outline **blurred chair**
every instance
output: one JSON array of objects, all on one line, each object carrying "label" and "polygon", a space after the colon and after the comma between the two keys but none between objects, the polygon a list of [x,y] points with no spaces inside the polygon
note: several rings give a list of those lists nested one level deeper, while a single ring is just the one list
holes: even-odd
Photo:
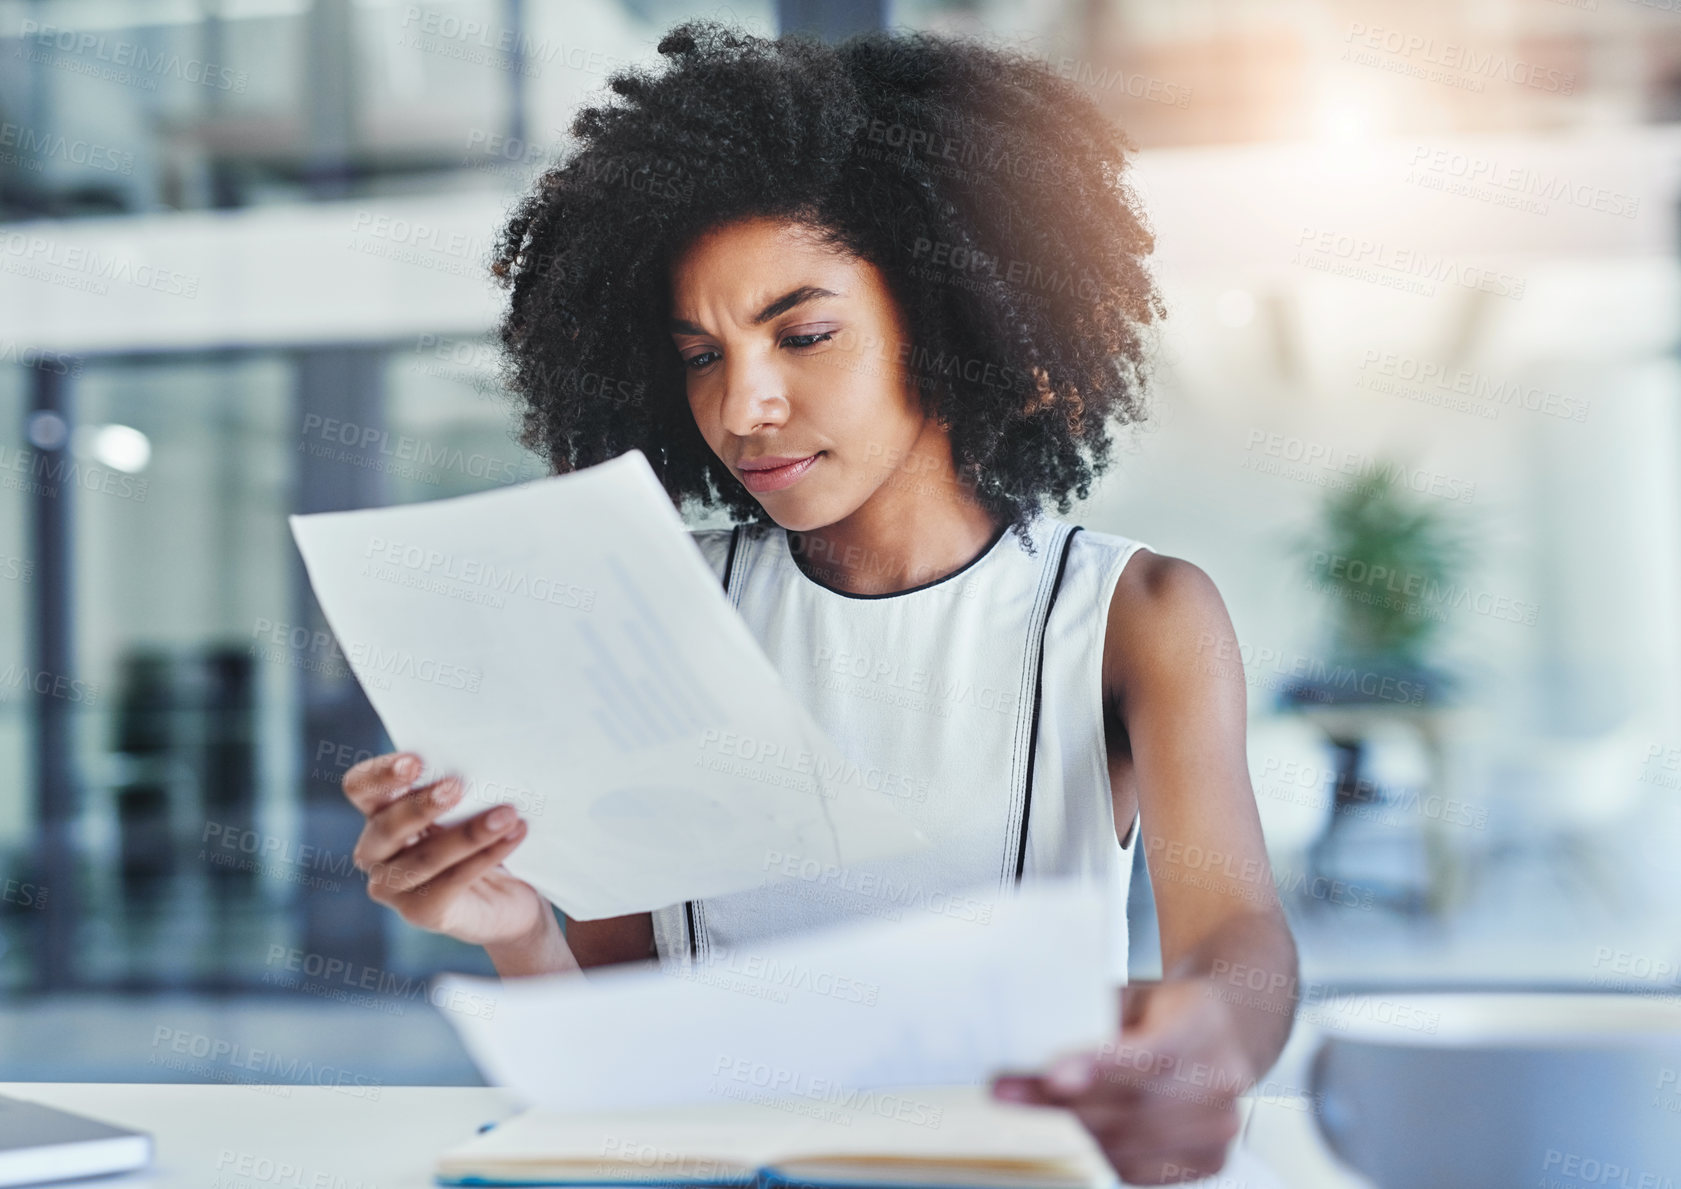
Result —
[{"label": "blurred chair", "polygon": [[[1490,864],[1481,877],[1496,878],[1494,868],[1525,864],[1553,879],[1568,878],[1608,907],[1620,907],[1619,896],[1641,895],[1644,890],[1629,881],[1627,865],[1631,850],[1646,852],[1640,840],[1661,834],[1674,815],[1648,814],[1654,802],[1673,801],[1674,793],[1642,779],[1645,758],[1654,744],[1673,735],[1642,715],[1632,717],[1610,730],[1590,736],[1547,735],[1525,739],[1501,763],[1495,774],[1491,827]],[[1654,853],[1671,855],[1670,873],[1677,871],[1668,835]]]},{"label": "blurred chair", "polygon": [[1315,871],[1371,890],[1376,898],[1391,906],[1413,911],[1440,905],[1444,849],[1433,835],[1434,819],[1429,815],[1441,786],[1437,760],[1422,730],[1413,722],[1379,713],[1370,715],[1361,727],[1356,753],[1346,770],[1339,774],[1332,818],[1324,835],[1310,851]]}]

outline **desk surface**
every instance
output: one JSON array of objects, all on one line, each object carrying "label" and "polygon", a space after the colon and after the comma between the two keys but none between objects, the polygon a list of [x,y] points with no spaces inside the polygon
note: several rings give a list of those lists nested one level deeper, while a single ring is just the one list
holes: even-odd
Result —
[{"label": "desk surface", "polygon": [[435,1189],[431,1168],[438,1153],[473,1136],[482,1124],[511,1116],[518,1107],[499,1090],[480,1087],[440,1087],[148,1084],[0,1083],[0,1095],[36,1101],[153,1134],[156,1145],[153,1171],[81,1183],[112,1189]]},{"label": "desk surface", "polygon": [[[519,1108],[500,1090],[481,1087],[338,1087],[230,1084],[38,1083],[0,1083],[0,1095],[32,1100],[152,1133],[157,1145],[151,1172],[75,1183],[91,1189],[434,1189],[431,1169],[438,1154],[475,1135],[482,1124],[510,1117]],[[1191,1185],[1255,1189],[1356,1189],[1367,1184],[1333,1164],[1313,1134],[1304,1102],[1259,1102],[1249,1152],[1239,1152],[1220,1176]],[[1272,1171],[1252,1163],[1259,1156]]]}]

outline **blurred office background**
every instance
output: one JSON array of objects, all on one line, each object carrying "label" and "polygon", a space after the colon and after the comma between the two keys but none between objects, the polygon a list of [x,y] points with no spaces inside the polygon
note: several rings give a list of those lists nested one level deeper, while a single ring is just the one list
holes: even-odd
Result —
[{"label": "blurred office background", "polygon": [[[1131,135],[1171,313],[1160,340],[1153,422],[1126,442],[1102,490],[1069,518],[1196,561],[1220,584],[1245,647],[1254,781],[1311,993],[1479,987],[1596,989],[1675,997],[1681,985],[1681,393],[1677,372],[1681,14],[1634,0],[1440,0],[1404,5],[1317,0],[737,0],[423,0],[0,1],[0,948],[0,1079],[220,1078],[225,1070],[160,1068],[156,1027],[257,1036],[305,1057],[351,1044],[369,1075],[388,1081],[473,1081],[471,1067],[416,988],[436,969],[488,970],[479,953],[411,929],[367,900],[347,856],[360,822],[338,791],[344,768],[386,743],[308,595],[286,514],[446,497],[539,476],[541,464],[518,448],[489,333],[499,306],[482,264],[503,210],[563,143],[571,112],[619,63],[648,59],[662,29],[691,14],[834,36],[881,24],[980,34],[1028,48],[1084,87]],[[1135,883],[1135,973],[1157,971],[1147,872]],[[345,969],[374,997],[347,1001]]]}]

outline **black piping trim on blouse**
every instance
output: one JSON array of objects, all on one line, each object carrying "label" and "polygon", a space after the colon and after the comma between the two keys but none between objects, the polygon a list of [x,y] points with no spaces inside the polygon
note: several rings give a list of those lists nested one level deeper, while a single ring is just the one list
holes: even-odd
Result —
[{"label": "black piping trim on blouse", "polygon": [[[684,906],[689,939],[690,958],[698,962],[698,934],[696,905],[695,901],[687,901]],[[722,584],[727,596],[733,571],[741,530],[741,526],[732,526],[729,546],[722,578]]]},{"label": "black piping trim on blouse", "polygon": [[1015,878],[1018,885],[1022,882],[1027,850],[1028,830],[1042,696],[1044,646],[1050,617],[1063,578],[1070,547],[1075,536],[1083,526],[1074,526],[1066,536],[1043,620],[1040,624],[1030,740]]},{"label": "black piping trim on blouse", "polygon": [[997,529],[987,546],[963,566],[941,577],[904,590],[869,594],[858,593],[841,590],[819,580],[806,573],[793,558],[793,552],[788,543],[785,529],[783,534],[784,550],[794,568],[808,581],[828,592],[847,598],[862,600],[873,600],[900,597],[934,587],[958,577],[978,564],[994,551],[1009,530],[1007,525]]}]

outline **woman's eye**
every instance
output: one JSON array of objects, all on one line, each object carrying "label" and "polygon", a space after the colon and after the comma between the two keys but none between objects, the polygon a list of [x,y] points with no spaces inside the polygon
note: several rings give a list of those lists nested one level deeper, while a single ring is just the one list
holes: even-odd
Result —
[{"label": "woman's eye", "polygon": [[[834,332],[827,331],[785,336],[781,341],[782,346],[796,349],[807,348],[832,339]],[[719,358],[719,352],[708,350],[684,358],[683,363],[686,368],[693,370],[702,370],[709,366]]]}]

